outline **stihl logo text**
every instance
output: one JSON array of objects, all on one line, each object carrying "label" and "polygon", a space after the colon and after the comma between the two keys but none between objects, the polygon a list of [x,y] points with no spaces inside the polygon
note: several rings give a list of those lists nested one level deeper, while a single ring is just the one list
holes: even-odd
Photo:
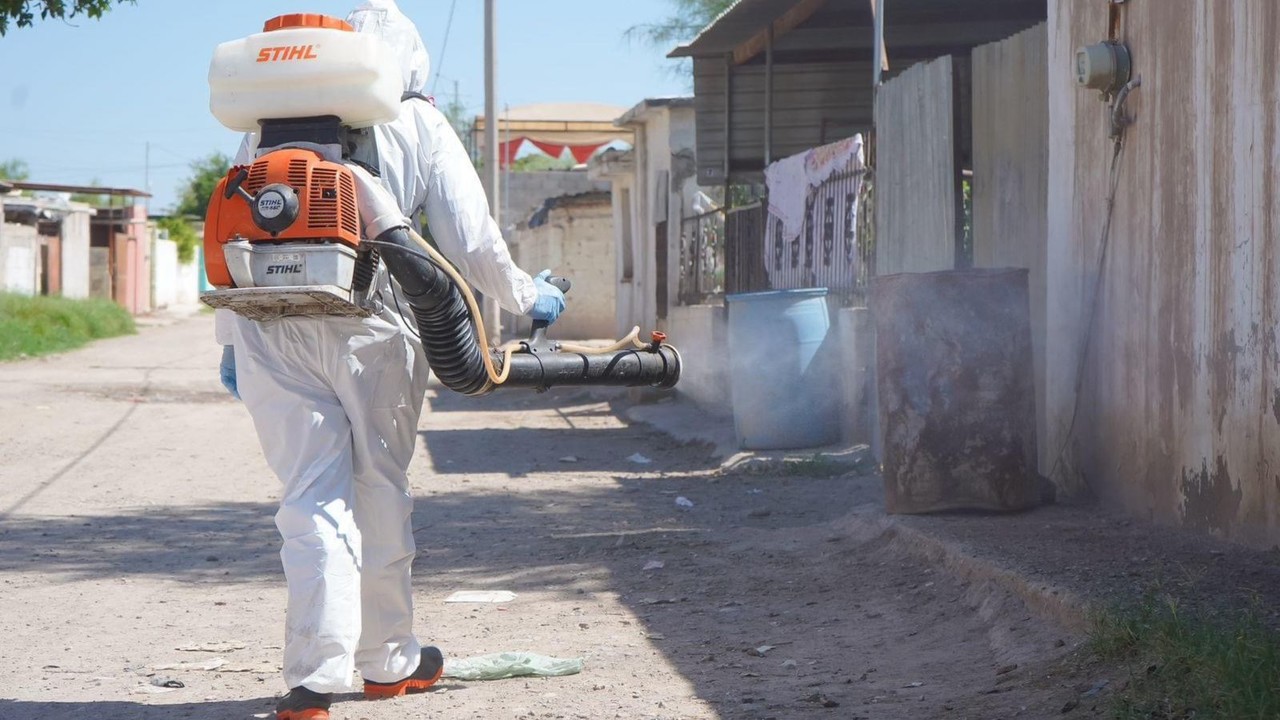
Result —
[{"label": "stihl logo text", "polygon": [[303,265],[299,264],[293,264],[291,265],[276,265],[268,266],[266,273],[269,275],[280,274],[288,274],[299,273],[303,271]]},{"label": "stihl logo text", "polygon": [[318,59],[313,45],[305,45],[301,46],[286,46],[263,48],[258,55],[257,59],[258,63],[291,61],[312,60]]}]

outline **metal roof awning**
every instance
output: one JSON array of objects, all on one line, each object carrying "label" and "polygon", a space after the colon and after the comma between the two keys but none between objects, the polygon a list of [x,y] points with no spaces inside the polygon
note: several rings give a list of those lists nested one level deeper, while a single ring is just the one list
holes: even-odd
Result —
[{"label": "metal roof awning", "polygon": [[[967,59],[976,47],[1008,38],[1047,19],[1048,0],[738,0],[687,44],[673,50],[669,57],[693,58],[699,183],[756,182],[764,168],[774,160],[873,129],[875,89],[887,78],[915,64],[944,56],[960,57],[957,83],[969,84]],[[962,121],[969,109],[960,106]]]},{"label": "metal roof awning", "polygon": [[731,53],[735,55],[735,62],[740,64],[763,50],[767,41],[768,26],[772,24],[775,37],[784,35],[812,16],[827,0],[739,0],[710,24],[690,43],[678,47],[668,54],[669,58],[724,56]]},{"label": "metal roof awning", "polygon": [[[874,43],[876,0],[739,0],[690,42],[673,50],[667,57],[716,58],[731,57],[733,64],[740,65],[760,56],[772,42],[775,53],[805,53],[810,57],[825,52],[857,52],[869,56]],[[891,61],[895,53],[913,59],[934,57],[1001,39],[1046,19],[1047,0],[878,0],[884,7],[884,46]]]},{"label": "metal roof awning", "polygon": [[65,193],[87,195],[99,195],[146,198],[153,197],[150,193],[141,190],[126,188],[118,188],[25,182],[15,182],[10,182],[12,189],[23,191]]}]

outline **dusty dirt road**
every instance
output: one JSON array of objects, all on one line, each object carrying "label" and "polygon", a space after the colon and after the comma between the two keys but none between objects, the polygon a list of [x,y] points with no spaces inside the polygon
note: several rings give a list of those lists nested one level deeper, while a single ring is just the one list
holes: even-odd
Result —
[{"label": "dusty dirt road", "polygon": [[[1078,680],[1060,670],[1076,639],[1038,622],[1017,602],[992,587],[960,585],[847,521],[850,510],[875,498],[874,482],[854,477],[738,476],[721,472],[706,450],[619,420],[607,396],[579,393],[511,394],[473,400],[432,389],[411,476],[417,499],[416,617],[420,634],[456,657],[516,650],[587,659],[584,673],[572,677],[475,683],[446,682],[430,695],[376,703],[343,696],[333,711],[337,720],[409,718],[867,718],[876,719],[1060,717],[1064,699],[1078,695]],[[51,359],[0,366],[0,719],[267,718],[283,688],[279,668],[284,592],[272,519],[278,484],[262,461],[250,419],[218,386],[211,317],[201,316]],[[511,590],[519,597],[505,606],[444,604],[455,590]],[[180,690],[157,687],[162,680],[180,681]],[[627,460],[639,452],[650,464]]]}]

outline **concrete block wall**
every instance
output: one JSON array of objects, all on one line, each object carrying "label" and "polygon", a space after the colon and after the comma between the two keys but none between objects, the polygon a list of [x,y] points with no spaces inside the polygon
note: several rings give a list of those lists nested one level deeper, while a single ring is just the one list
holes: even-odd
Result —
[{"label": "concrete block wall", "polygon": [[514,226],[526,221],[547,199],[596,191],[607,191],[611,188],[607,181],[592,181],[585,170],[512,172],[503,181],[503,227]]},{"label": "concrete block wall", "polygon": [[154,243],[152,268],[153,272],[153,300],[155,309],[164,309],[176,304],[178,291],[177,283],[178,269],[179,265],[177,244],[173,241],[156,239]]},{"label": "concrete block wall", "polygon": [[78,212],[66,216],[61,223],[61,292],[64,297],[81,299],[90,297],[90,215],[86,212]]},{"label": "concrete block wall", "polygon": [[691,400],[706,412],[719,417],[732,418],[727,311],[724,305],[695,305],[672,307],[667,322],[669,340],[680,350],[682,359],[682,376],[677,392]]},{"label": "concrete block wall", "polygon": [[28,296],[38,294],[40,286],[40,240],[35,227],[8,223],[3,223],[0,227],[0,291],[14,293]]},{"label": "concrete block wall", "polygon": [[[513,258],[519,266],[534,275],[545,268],[571,279],[573,287],[567,299],[566,311],[556,323],[551,334],[558,339],[571,340],[612,339],[615,335],[615,246],[613,240],[613,216],[609,197],[579,200],[569,199],[549,212],[545,222],[537,227],[522,226],[515,234],[511,247]],[[529,319],[506,315],[505,329],[509,338],[528,334]]]},{"label": "concrete block wall", "polygon": [[842,402],[843,440],[848,443],[865,444],[872,447],[878,458],[880,449],[880,430],[878,420],[876,386],[876,355],[875,332],[870,311],[866,308],[839,308],[833,310],[833,320],[835,362],[838,369]]}]

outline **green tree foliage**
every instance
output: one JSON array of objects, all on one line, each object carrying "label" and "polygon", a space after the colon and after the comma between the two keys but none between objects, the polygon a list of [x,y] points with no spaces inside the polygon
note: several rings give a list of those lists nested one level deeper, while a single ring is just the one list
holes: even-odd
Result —
[{"label": "green tree foliage", "polygon": [[190,221],[180,216],[170,216],[157,221],[157,226],[168,232],[169,239],[177,244],[179,262],[188,263],[195,259],[197,250],[201,242],[201,238]]},{"label": "green tree foliage", "polygon": [[186,180],[181,192],[179,201],[173,212],[174,216],[205,218],[209,201],[218,184],[230,170],[231,158],[221,152],[216,152],[207,157],[192,163],[191,167],[192,175]]},{"label": "green tree foliage", "polygon": [[99,18],[116,4],[135,4],[135,0],[0,0],[0,36],[4,35],[12,22],[19,28],[31,26],[37,17],[42,20],[55,19],[70,19],[82,15],[94,19]]},{"label": "green tree foliage", "polygon": [[11,159],[0,163],[0,180],[23,181],[29,179],[29,168],[26,162],[20,159]]},{"label": "green tree foliage", "polygon": [[627,30],[627,37],[663,49],[671,49],[675,44],[692,39],[723,12],[735,4],[736,0],[668,0],[670,14],[665,18],[655,23],[634,26]]},{"label": "green tree foliage", "polygon": [[440,109],[465,146],[470,150],[471,142],[472,120],[468,115],[465,105],[456,97]]}]

